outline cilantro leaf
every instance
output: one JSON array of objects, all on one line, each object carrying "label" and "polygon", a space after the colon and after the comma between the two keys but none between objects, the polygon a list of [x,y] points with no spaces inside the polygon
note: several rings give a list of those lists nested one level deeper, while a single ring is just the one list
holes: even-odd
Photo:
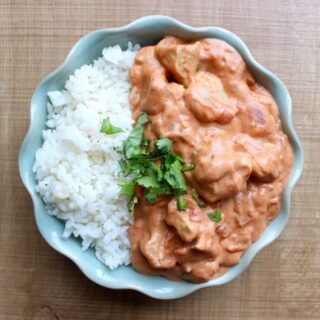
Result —
[{"label": "cilantro leaf", "polygon": [[176,154],[172,152],[170,152],[165,156],[164,161],[164,166],[166,170],[169,170],[172,164],[176,161],[177,161],[183,164],[184,160]]},{"label": "cilantro leaf", "polygon": [[198,206],[201,207],[206,207],[206,205],[201,199],[199,196],[198,192],[194,189],[192,189],[191,194],[193,198],[194,198],[197,203]]},{"label": "cilantro leaf", "polygon": [[154,176],[143,176],[143,177],[136,179],[136,183],[146,188],[155,188],[160,187],[160,186],[157,180]]},{"label": "cilantro leaf", "polygon": [[167,182],[174,190],[173,194],[182,194],[186,192],[186,183],[183,175],[181,171],[182,165],[181,167],[181,163],[177,160],[175,160],[170,167],[166,172],[164,175],[164,178]]},{"label": "cilantro leaf", "polygon": [[190,165],[189,165],[182,167],[181,171],[184,172],[192,170],[196,167],[194,166],[196,165],[192,164]]},{"label": "cilantro leaf", "polygon": [[167,138],[163,136],[160,136],[160,139],[157,140],[156,145],[157,151],[161,153],[167,153],[171,150],[172,142],[172,141]]},{"label": "cilantro leaf", "polygon": [[171,154],[176,161],[177,159],[180,163],[184,163],[185,162],[184,159],[179,156],[175,153],[171,153]]},{"label": "cilantro leaf", "polygon": [[124,159],[120,159],[118,162],[121,169],[121,173],[125,176],[126,176],[130,173],[130,169],[128,164]]},{"label": "cilantro leaf", "polygon": [[158,195],[154,192],[151,190],[147,190],[144,192],[144,196],[146,200],[152,204],[154,204],[156,201]]},{"label": "cilantro leaf", "polygon": [[160,167],[155,164],[154,162],[150,162],[150,166],[148,168],[149,174],[154,175],[159,182],[161,182],[163,177],[163,173]]},{"label": "cilantro leaf", "polygon": [[157,197],[161,195],[170,194],[170,190],[167,189],[166,186],[162,185],[158,186],[160,187],[153,188],[149,188],[144,190],[144,195],[147,200],[151,203],[153,203],[156,201]]},{"label": "cilantro leaf", "polygon": [[134,195],[135,187],[135,181],[123,181],[125,182],[121,182],[120,185],[122,187],[121,191],[121,195],[126,195],[130,197],[130,198]]},{"label": "cilantro leaf", "polygon": [[141,142],[141,146],[146,147],[148,147],[151,141],[149,138],[143,138]]},{"label": "cilantro leaf", "polygon": [[100,130],[100,132],[105,133],[109,135],[118,133],[123,132],[124,132],[124,130],[111,124],[110,119],[108,118],[104,118]]},{"label": "cilantro leaf", "polygon": [[146,114],[145,112],[141,114],[138,119],[137,122],[136,126],[142,126],[148,122],[149,121],[148,118],[147,112]]},{"label": "cilantro leaf", "polygon": [[184,200],[183,196],[178,196],[176,200],[177,200],[177,207],[179,211],[183,211],[186,210],[187,206],[185,199]]},{"label": "cilantro leaf", "polygon": [[207,216],[214,222],[219,222],[222,218],[221,212],[218,210],[213,211],[215,212],[211,212],[207,213]]},{"label": "cilantro leaf", "polygon": [[142,113],[138,119],[135,127],[131,132],[124,144],[123,151],[126,158],[127,159],[131,159],[135,157],[144,153],[144,152],[140,147],[141,141],[142,143],[142,139],[144,128],[144,124],[148,121],[148,117],[146,113]]},{"label": "cilantro leaf", "polygon": [[138,200],[137,196],[133,196],[131,200],[128,205],[129,211],[131,215],[134,215],[134,210],[135,206],[138,202]]}]

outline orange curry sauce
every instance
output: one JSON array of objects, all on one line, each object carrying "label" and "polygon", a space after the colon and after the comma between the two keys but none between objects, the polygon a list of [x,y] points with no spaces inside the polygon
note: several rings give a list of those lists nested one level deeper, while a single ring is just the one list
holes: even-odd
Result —
[{"label": "orange curry sauce", "polygon": [[[209,38],[191,42],[168,36],[155,45],[142,48],[138,53],[130,73],[132,88],[130,99],[135,119],[143,112],[149,113],[149,121],[145,128],[144,135],[154,141],[161,135],[173,140],[173,151],[180,155],[189,164],[195,164],[195,169],[185,173],[188,186],[188,193],[185,197],[188,206],[185,211],[178,211],[174,197],[168,196],[160,196],[154,205],[145,200],[141,192],[137,191],[139,201],[135,210],[134,223],[129,230],[132,249],[132,265],[139,272],[150,275],[162,275],[174,280],[205,281],[222,274],[228,267],[237,263],[247,248],[262,234],[268,222],[278,214],[280,207],[280,197],[293,165],[293,153],[286,134],[282,131],[277,104],[267,90],[256,83],[238,52],[224,41]],[[207,208],[200,208],[190,194],[191,188],[195,188],[201,197],[207,203]],[[222,220],[218,222],[210,221],[207,213],[218,209],[222,214]]]}]

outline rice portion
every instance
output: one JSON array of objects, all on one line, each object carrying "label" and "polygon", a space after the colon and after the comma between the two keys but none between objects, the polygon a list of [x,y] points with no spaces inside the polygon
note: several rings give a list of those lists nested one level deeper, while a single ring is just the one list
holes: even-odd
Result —
[{"label": "rice portion", "polygon": [[[140,48],[129,43],[128,49],[123,51],[119,46],[104,49],[101,56],[90,65],[84,65],[73,73],[65,84],[65,90],[49,92],[48,115],[46,124],[48,128],[43,131],[43,146],[37,151],[35,163],[33,168],[38,182],[36,189],[48,207],[48,213],[65,221],[64,239],[72,235],[82,238],[82,249],[85,250],[91,246],[95,248],[97,257],[110,268],[113,269],[120,265],[130,263],[130,244],[127,231],[132,220],[128,212],[127,199],[120,195],[119,182],[124,179],[118,175],[120,169],[117,161],[122,157],[115,149],[122,148],[124,140],[128,137],[133,125],[132,115],[128,98],[130,87],[128,72],[133,63],[136,51]],[[125,130],[126,132],[110,135],[100,132],[102,121],[108,116],[112,124]]]}]

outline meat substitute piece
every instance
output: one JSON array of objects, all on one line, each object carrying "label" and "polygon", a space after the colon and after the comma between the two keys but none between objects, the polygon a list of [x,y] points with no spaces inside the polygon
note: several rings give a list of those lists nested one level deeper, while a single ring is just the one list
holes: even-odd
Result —
[{"label": "meat substitute piece", "polygon": [[[132,85],[130,100],[136,120],[143,111],[148,113],[149,121],[143,134],[154,142],[161,135],[173,140],[173,151],[183,157],[186,163],[195,165],[194,169],[185,173],[188,186],[188,194],[184,196],[187,206],[186,210],[180,212],[173,196],[160,196],[154,205],[144,199],[141,189],[136,191],[139,200],[135,212],[134,222],[129,231],[132,249],[132,265],[137,271],[151,275],[162,275],[172,280],[206,281],[225,272],[228,267],[238,263],[243,253],[263,232],[268,222],[278,214],[280,207],[281,195],[293,164],[292,148],[282,129],[277,105],[267,90],[256,83],[238,52],[224,41],[213,39],[205,39],[189,42],[168,35],[156,45],[143,48],[138,53],[130,74]],[[208,217],[208,213],[218,210],[222,213],[222,219],[215,222]],[[200,207],[190,194],[193,188],[206,204]]]}]

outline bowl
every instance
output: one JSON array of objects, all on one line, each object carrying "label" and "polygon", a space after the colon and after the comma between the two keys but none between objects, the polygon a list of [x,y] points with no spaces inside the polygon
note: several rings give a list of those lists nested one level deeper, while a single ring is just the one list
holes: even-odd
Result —
[{"label": "bowl", "polygon": [[[222,285],[238,277],[248,266],[257,253],[276,239],[284,229],[288,221],[290,209],[290,198],[293,188],[301,174],[303,166],[303,156],[301,144],[292,124],[292,110],[291,99],[287,89],[279,78],[255,61],[245,43],[236,35],[224,29],[216,27],[205,27],[197,28],[189,26],[169,17],[163,16],[146,16],[120,28],[98,30],[88,34],[77,42],[71,50],[63,64],[44,79],[36,89],[32,97],[30,111],[30,127],[21,146],[19,157],[19,169],[22,180],[32,198],[36,223],[41,234],[50,246],[73,261],[89,279],[98,284],[108,288],[117,289],[131,289],[139,291],[149,296],[160,299],[171,299],[183,297],[201,288]],[[157,43],[164,35],[172,35],[187,39],[210,37],[221,39],[233,46],[242,56],[256,80],[269,90],[279,106],[283,129],[289,137],[294,151],[294,166],[282,196],[281,210],[278,216],[269,224],[259,240],[252,244],[245,253],[238,264],[230,268],[224,275],[203,283],[177,282],[171,281],[159,276],[155,277],[146,276],[136,272],[131,266],[123,266],[111,271],[95,257],[93,249],[82,251],[80,241],[74,238],[63,239],[62,235],[64,226],[63,222],[47,214],[44,204],[39,195],[35,192],[36,180],[32,170],[36,151],[42,145],[42,132],[45,128],[47,95],[48,91],[62,89],[67,78],[78,68],[84,64],[90,63],[100,55],[104,47],[119,44],[122,48],[126,48],[128,41],[141,44],[143,46]]]}]

